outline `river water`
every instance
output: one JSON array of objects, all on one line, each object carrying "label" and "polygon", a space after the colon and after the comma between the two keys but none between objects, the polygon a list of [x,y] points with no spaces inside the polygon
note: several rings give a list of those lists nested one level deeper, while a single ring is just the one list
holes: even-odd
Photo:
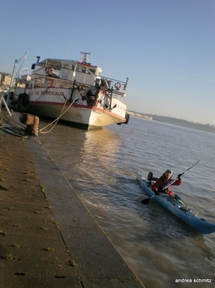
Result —
[{"label": "river water", "polygon": [[[58,124],[50,133],[38,135],[41,143],[87,206],[105,232],[121,255],[146,288],[201,287],[199,288],[215,287],[215,234],[201,235],[151,200],[148,205],[141,204],[141,200],[146,197],[136,179],[136,172],[139,171],[145,176],[152,170],[155,176],[159,176],[168,168],[172,169],[175,176],[181,173],[201,159],[199,163],[185,174],[182,178],[183,182],[181,186],[174,186],[172,190],[182,197],[187,206],[200,217],[215,223],[215,193],[214,189],[215,161],[214,145],[215,141],[215,134],[166,124],[133,117],[131,117],[128,125],[115,125],[96,131],[85,131]],[[43,120],[39,123],[41,128],[49,124]],[[182,283],[177,283],[178,279]]]}]

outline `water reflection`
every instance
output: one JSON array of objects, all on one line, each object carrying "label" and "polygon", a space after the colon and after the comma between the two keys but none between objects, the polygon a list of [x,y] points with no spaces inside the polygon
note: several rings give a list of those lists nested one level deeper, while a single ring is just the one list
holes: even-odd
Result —
[{"label": "water reflection", "polygon": [[105,165],[109,165],[113,164],[116,156],[120,148],[121,144],[121,140],[119,136],[113,132],[109,130],[105,129],[98,131],[90,131],[86,132],[86,138],[83,144],[82,156],[84,160],[83,164],[87,163],[89,166],[96,164],[99,160],[99,165],[103,166]]}]

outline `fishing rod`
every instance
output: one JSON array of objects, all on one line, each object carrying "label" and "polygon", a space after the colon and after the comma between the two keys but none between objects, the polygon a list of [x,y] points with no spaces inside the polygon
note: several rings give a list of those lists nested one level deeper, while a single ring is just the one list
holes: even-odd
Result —
[{"label": "fishing rod", "polygon": [[[188,171],[198,164],[199,163],[201,159],[200,158],[197,162],[190,167],[180,174],[178,176],[176,179],[173,179],[171,180],[166,184],[164,186],[159,192],[161,192],[170,187],[176,180],[182,176]],[[146,204],[148,204],[150,200],[156,196],[156,194],[155,194],[149,198],[142,200],[141,203]]]},{"label": "fishing rod", "polygon": [[190,167],[180,174],[177,176],[180,176],[175,179],[170,180],[165,186],[164,184],[164,186],[161,191],[162,191],[170,187],[178,178],[182,176],[188,171],[198,164],[200,162],[200,158],[195,164]]}]

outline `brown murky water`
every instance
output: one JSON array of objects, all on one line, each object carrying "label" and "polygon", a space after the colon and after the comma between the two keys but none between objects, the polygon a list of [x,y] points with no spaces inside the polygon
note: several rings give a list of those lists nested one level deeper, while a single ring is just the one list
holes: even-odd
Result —
[{"label": "brown murky water", "polygon": [[[131,117],[129,125],[111,126],[100,131],[83,131],[59,124],[50,133],[39,136],[41,143],[59,167],[96,218],[117,249],[134,272],[147,288],[198,287],[202,288],[215,287],[215,233],[210,235],[203,235],[199,234],[152,201],[147,206],[140,203],[143,193],[136,179],[136,172],[140,171],[145,175],[152,170],[156,176],[160,176],[166,168],[170,168],[174,171],[176,176],[188,168],[200,158],[200,163],[183,176],[183,184],[174,188],[188,206],[201,217],[215,223],[215,199],[214,194],[215,156],[214,151],[215,135],[210,133],[178,127]],[[49,123],[41,121],[39,126],[43,127]]]}]

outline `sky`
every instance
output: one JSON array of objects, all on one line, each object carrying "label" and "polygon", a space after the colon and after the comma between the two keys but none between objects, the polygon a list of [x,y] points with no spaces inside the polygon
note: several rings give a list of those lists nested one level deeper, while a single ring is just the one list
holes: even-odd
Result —
[{"label": "sky", "polygon": [[90,52],[90,62],[103,68],[103,75],[108,77],[125,81],[127,76],[129,80],[126,99],[128,110],[177,118],[204,124],[215,125],[215,0],[110,0],[106,1],[90,0],[63,0],[59,1],[47,0],[30,1],[26,0],[9,0],[1,1],[0,8],[1,29],[0,38],[0,72],[12,73],[15,59],[22,63],[22,56],[28,51],[28,55],[22,67],[28,69],[24,72],[31,73],[31,63],[35,63],[38,55],[42,61],[46,58],[56,58],[76,60],[80,61],[80,51]]}]

